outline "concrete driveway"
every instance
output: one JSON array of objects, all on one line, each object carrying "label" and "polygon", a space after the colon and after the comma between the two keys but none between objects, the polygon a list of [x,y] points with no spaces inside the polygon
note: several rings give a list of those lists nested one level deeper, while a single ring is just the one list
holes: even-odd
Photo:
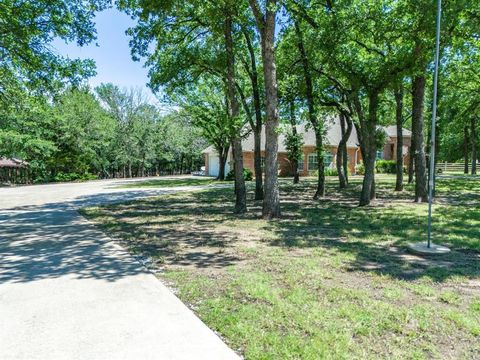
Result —
[{"label": "concrete driveway", "polygon": [[5,188],[0,188],[0,359],[9,359],[103,359],[238,359],[237,355],[230,349],[152,274],[147,271],[118,245],[78,214],[76,209],[87,205],[128,200],[182,190],[187,188],[144,189],[138,188],[119,189],[115,188],[126,180],[109,180],[74,184],[59,184]]}]

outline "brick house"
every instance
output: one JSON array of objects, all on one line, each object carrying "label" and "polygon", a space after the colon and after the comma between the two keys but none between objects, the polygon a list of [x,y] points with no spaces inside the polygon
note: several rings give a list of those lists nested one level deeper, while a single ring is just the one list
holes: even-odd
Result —
[{"label": "brick house", "polygon": [[[299,165],[299,171],[301,176],[307,176],[312,174],[317,168],[317,157],[315,151],[315,135],[313,129],[303,124],[297,126],[298,133],[303,135],[304,142],[303,153],[303,158]],[[324,140],[325,148],[324,162],[326,167],[335,168],[336,155],[339,142],[341,139],[341,132],[340,121],[338,117],[333,117],[326,124],[326,132]],[[377,159],[395,160],[397,143],[396,130],[395,126],[383,127],[386,134],[386,142],[383,150],[377,152]],[[347,150],[349,162],[349,167],[351,174],[355,174],[355,166],[361,162],[362,158],[355,126],[347,142]],[[285,145],[285,136],[282,132],[279,136],[278,148],[279,176],[290,176],[292,173],[292,166],[287,156],[287,151]],[[203,151],[205,159],[205,173],[210,176],[218,176],[219,168],[219,158],[213,146],[210,146]],[[254,140],[253,135],[251,132],[248,137],[242,141],[244,167],[254,171]],[[404,143],[403,150],[404,164],[408,165],[408,155],[411,142],[411,132],[403,128],[403,138]],[[233,158],[230,150],[225,168],[225,174],[227,174],[233,166]],[[265,134],[263,130],[261,142],[262,154],[262,159],[264,159],[265,153]]]}]

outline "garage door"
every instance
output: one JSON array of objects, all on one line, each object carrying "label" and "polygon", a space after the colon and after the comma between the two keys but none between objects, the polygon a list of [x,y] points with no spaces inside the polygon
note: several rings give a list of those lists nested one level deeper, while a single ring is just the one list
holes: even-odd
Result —
[{"label": "garage door", "polygon": [[209,154],[208,159],[209,157],[208,171],[208,175],[211,176],[217,177],[219,173],[219,157],[215,155],[211,154]]},{"label": "garage door", "polygon": [[[219,164],[219,158],[217,155],[213,154],[209,154],[208,159],[209,157],[208,171],[208,175],[211,176],[217,177],[219,174],[220,165]],[[228,162],[225,165],[225,175],[227,175],[230,170]]]}]

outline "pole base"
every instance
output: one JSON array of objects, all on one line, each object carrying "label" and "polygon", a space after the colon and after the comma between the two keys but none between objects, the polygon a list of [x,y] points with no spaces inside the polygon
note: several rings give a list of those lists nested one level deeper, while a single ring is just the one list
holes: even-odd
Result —
[{"label": "pole base", "polygon": [[421,242],[417,243],[410,243],[408,246],[409,250],[410,250],[415,253],[425,255],[440,255],[449,253],[451,250],[447,247],[444,246],[431,243],[429,248],[428,246],[427,248],[427,243],[425,242]]}]

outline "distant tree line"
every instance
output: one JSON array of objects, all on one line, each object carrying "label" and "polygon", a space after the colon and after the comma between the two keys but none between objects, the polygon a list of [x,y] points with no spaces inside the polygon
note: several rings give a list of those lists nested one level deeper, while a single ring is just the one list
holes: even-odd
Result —
[{"label": "distant tree line", "polygon": [[69,88],[57,94],[52,98],[25,95],[17,104],[4,104],[0,110],[0,156],[10,158],[20,158],[29,162],[30,180],[35,182],[64,181],[98,178],[132,177],[188,173],[199,168],[203,164],[202,151],[206,145],[198,128],[192,125],[190,119],[173,110],[166,116],[157,106],[150,104],[140,90],[123,90],[111,84],[102,84],[94,92],[87,88]]}]

